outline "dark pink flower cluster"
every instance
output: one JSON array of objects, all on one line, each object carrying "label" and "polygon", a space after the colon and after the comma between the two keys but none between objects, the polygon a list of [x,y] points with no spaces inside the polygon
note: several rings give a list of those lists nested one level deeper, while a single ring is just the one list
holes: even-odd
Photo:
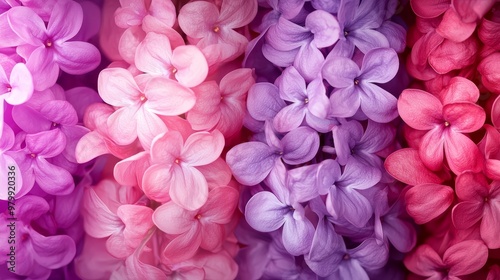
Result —
[{"label": "dark pink flower cluster", "polygon": [[[1,172],[0,205],[1,237],[0,250],[0,279],[55,279],[76,277],[72,264],[79,244],[83,241],[82,225],[79,209],[84,186],[91,183],[91,166],[78,164],[75,154],[75,146],[88,129],[81,125],[83,112],[90,103],[100,101],[97,93],[73,75],[80,75],[92,71],[100,64],[101,58],[98,49],[87,41],[97,34],[99,27],[99,17],[95,18],[94,12],[101,10],[95,3],[86,1],[56,0],[50,1],[0,1],[0,168]],[[65,77],[65,83],[58,84],[60,75]]]},{"label": "dark pink flower cluster", "polygon": [[408,44],[412,49],[407,61],[408,71],[417,79],[414,84],[415,89],[405,89],[398,100],[398,111],[405,124],[403,130],[408,147],[395,152],[388,157],[385,165],[389,173],[399,180],[409,185],[405,194],[407,211],[423,229],[418,247],[405,258],[405,264],[412,274],[434,279],[499,279],[499,257],[494,252],[500,248],[500,161],[500,106],[498,86],[500,81],[498,61],[499,53],[500,18],[498,12],[499,4],[494,1],[414,1],[410,2],[417,17],[415,25],[410,30]]},{"label": "dark pink flower cluster", "polygon": [[[108,164],[101,181],[84,190],[82,208],[86,236],[82,254],[77,260],[77,274],[84,279],[234,279],[239,268],[233,259],[239,248],[233,232],[240,216],[236,210],[239,197],[238,185],[221,155],[226,145],[238,141],[245,114],[245,102],[248,90],[255,83],[252,70],[241,68],[241,57],[249,41],[244,28],[255,16],[257,9],[257,0],[194,1],[187,3],[167,1],[122,0],[118,6],[105,2],[104,17],[115,21],[106,23],[101,31],[101,44],[104,51],[113,61],[98,77],[98,91],[105,103],[94,104],[85,112],[84,123],[91,131],[80,140],[76,147],[78,162],[85,162],[98,158],[107,158]],[[122,34],[118,37],[108,38],[108,34]]]}]

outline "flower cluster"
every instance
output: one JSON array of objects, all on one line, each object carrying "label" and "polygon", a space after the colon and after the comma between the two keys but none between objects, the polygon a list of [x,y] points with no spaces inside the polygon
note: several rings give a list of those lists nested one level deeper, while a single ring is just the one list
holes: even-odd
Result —
[{"label": "flower cluster", "polygon": [[407,212],[418,224],[422,224],[422,243],[404,259],[405,266],[416,276],[437,278],[497,279],[500,274],[499,259],[491,250],[500,248],[498,233],[500,229],[500,168],[498,151],[500,147],[498,85],[498,66],[491,63],[499,58],[498,31],[500,27],[499,6],[494,1],[412,1],[411,5],[417,17],[415,25],[409,33],[409,45],[412,49],[407,61],[408,72],[417,79],[412,89],[405,89],[398,99],[398,111],[404,123],[403,133],[409,147],[395,152],[388,157],[385,164],[389,173],[409,186],[405,194]]},{"label": "flower cluster", "polygon": [[[101,58],[98,49],[87,41],[97,35],[100,19],[94,16],[100,11],[97,5],[89,1],[56,0],[50,1],[2,1],[0,8],[0,92],[0,160],[2,186],[0,192],[1,205],[0,254],[0,279],[21,279],[75,278],[72,263],[83,235],[79,208],[84,186],[91,184],[90,166],[78,164],[75,155],[76,143],[89,130],[81,125],[83,112],[89,104],[99,101],[98,93],[71,75],[80,75],[92,71],[100,64]],[[65,75],[63,86],[56,83],[60,75]]]},{"label": "flower cluster", "polygon": [[[77,260],[76,272],[83,279],[233,279],[239,270],[234,258],[239,248],[233,232],[240,216],[236,211],[239,195],[238,186],[221,155],[226,145],[238,142],[245,115],[245,102],[248,90],[255,82],[252,70],[241,68],[241,57],[248,43],[246,27],[257,14],[257,0],[238,0],[181,2],[132,0],[120,2],[119,6],[104,3],[104,17],[114,21],[103,24],[101,43],[103,50],[114,61],[98,76],[98,91],[105,103],[92,104],[85,113],[84,123],[91,131],[82,137],[76,146],[78,162],[86,162],[98,158],[107,158],[108,163],[101,180],[84,191],[82,207],[86,236],[82,254]],[[122,34],[117,37],[104,37],[108,34]]]},{"label": "flower cluster", "polygon": [[415,228],[406,216],[399,184],[386,173],[383,166],[383,159],[397,147],[395,121],[397,115],[397,96],[405,86],[405,74],[400,71],[398,53],[404,51],[406,30],[396,22],[397,1],[274,1],[262,1],[257,19],[252,24],[254,31],[260,34],[249,44],[243,65],[255,68],[258,82],[249,89],[245,125],[253,134],[249,141],[235,146],[227,152],[226,160],[237,181],[246,186],[242,192],[240,207],[245,216],[235,233],[245,247],[239,252],[240,279],[315,279],[319,277],[330,279],[367,279],[381,275],[402,276],[404,272],[392,264],[400,260],[398,252],[410,252],[416,241]]}]

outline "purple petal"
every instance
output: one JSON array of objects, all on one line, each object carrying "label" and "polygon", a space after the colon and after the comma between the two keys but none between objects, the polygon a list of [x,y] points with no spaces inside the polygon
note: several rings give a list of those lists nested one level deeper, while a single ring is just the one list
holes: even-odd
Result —
[{"label": "purple petal", "polygon": [[362,52],[366,54],[371,50],[377,48],[389,48],[389,43],[386,37],[381,33],[377,31],[370,29],[362,29],[360,30],[355,30],[349,33],[349,37],[356,47],[358,47]]},{"label": "purple petal", "polygon": [[306,113],[305,106],[302,104],[291,104],[281,109],[275,117],[273,121],[273,125],[277,131],[282,133],[290,131],[297,128],[301,125]]},{"label": "purple petal", "polygon": [[349,260],[342,262],[342,263],[339,267],[338,271],[334,275],[333,279],[351,279],[364,280],[368,280],[370,279],[367,273],[366,272],[357,260]]},{"label": "purple petal", "polygon": [[390,122],[398,116],[397,105],[397,101],[396,97],[380,87],[370,83],[366,83],[362,82],[362,89],[363,93],[360,97],[361,99],[361,108],[364,113],[371,119],[377,122],[384,123]]},{"label": "purple petal", "polygon": [[339,39],[340,29],[339,24],[336,18],[331,14],[325,11],[317,10],[312,12],[307,16],[305,21],[305,25],[314,35],[313,43],[315,47],[320,48],[325,48],[333,45]]},{"label": "purple petal", "polygon": [[10,26],[15,33],[23,40],[28,44],[35,46],[39,46],[43,45],[46,38],[46,32],[45,25],[43,21],[32,9],[25,7],[18,6],[20,7],[14,7],[9,10],[7,14],[8,21]]},{"label": "purple petal", "polygon": [[315,79],[311,81],[307,87],[307,92],[308,100],[307,107],[308,111],[315,115],[316,117],[321,118],[326,118],[329,112],[330,107],[330,103],[328,98],[326,95],[326,89],[323,83],[322,79]]},{"label": "purple petal", "polygon": [[40,113],[42,116],[56,124],[67,125],[75,125],[78,121],[77,115],[75,110],[69,102],[61,100],[52,100],[42,105],[40,109]]},{"label": "purple petal", "polygon": [[305,202],[310,200],[318,196],[318,190],[317,181],[324,178],[319,178],[318,174],[319,170],[319,165],[309,165],[289,170],[287,174],[286,181],[286,185],[290,188],[291,192],[291,202]]},{"label": "purple petal", "polygon": [[321,73],[323,62],[325,59],[321,51],[316,47],[310,43],[302,46],[296,56],[294,61],[294,65],[303,77],[308,81],[310,81],[318,77],[319,74]]},{"label": "purple petal", "polygon": [[38,91],[42,91],[47,89],[55,84],[59,75],[59,68],[58,64],[54,62],[54,55],[52,50],[44,47],[37,47],[31,54],[26,64],[32,75],[34,84],[34,89]]},{"label": "purple petal", "polygon": [[292,255],[297,256],[305,254],[309,251],[311,247],[314,234],[314,228],[311,222],[305,217],[300,217],[300,219],[295,219],[295,214],[285,216],[285,221],[282,234],[283,244],[286,250]]},{"label": "purple petal", "polygon": [[368,119],[368,124],[364,134],[357,146],[357,149],[361,150],[368,153],[374,153],[378,152],[383,149],[385,149],[388,145],[392,143],[396,133],[395,129],[392,125],[386,124],[382,124],[369,120]]},{"label": "purple petal", "polygon": [[339,214],[356,227],[360,228],[364,227],[370,218],[372,217],[373,211],[369,200],[357,191],[349,189],[339,188],[335,195],[332,195],[330,200],[333,205],[333,209],[338,209]]},{"label": "purple petal", "polygon": [[252,117],[256,120],[261,121],[265,121],[274,118],[279,111],[286,106],[285,102],[281,99],[278,88],[274,85],[270,83],[255,83],[250,89],[248,93],[247,103],[247,107],[248,111]]},{"label": "purple petal", "polygon": [[30,153],[32,153],[36,156],[41,156],[45,158],[49,158],[54,157],[60,154],[64,149],[66,145],[66,138],[64,134],[58,129],[53,130],[45,131],[35,134],[30,134],[26,135],[26,147]]},{"label": "purple petal", "polygon": [[81,27],[83,22],[83,11],[81,6],[79,3],[72,1],[58,1],[54,7],[51,14],[47,27],[47,31],[48,35],[52,37],[52,40],[57,41],[64,42],[72,38],[77,34]]},{"label": "purple petal", "polygon": [[25,104],[20,106],[15,106],[12,111],[12,116],[16,124],[24,131],[31,134],[49,130],[52,124],[52,122],[44,118],[39,112]]},{"label": "purple petal", "polygon": [[317,176],[317,182],[318,190],[319,194],[323,195],[327,193],[335,182],[340,179],[341,175],[341,168],[338,162],[334,160],[330,159],[326,159],[319,164],[317,173],[316,178]]},{"label": "purple petal", "polygon": [[286,19],[281,16],[277,24],[270,27],[266,36],[266,40],[271,46],[277,50],[282,51],[290,51],[298,48],[302,46],[306,41],[311,40],[312,35],[309,30]]},{"label": "purple petal", "polygon": [[271,232],[280,228],[285,222],[285,217],[288,216],[290,211],[289,206],[285,205],[277,199],[275,195],[270,192],[263,191],[254,195],[248,202],[245,208],[245,217],[248,224],[258,231],[265,232]]},{"label": "purple petal", "polygon": [[333,91],[330,97],[331,107],[331,112],[332,116],[337,117],[350,117],[354,115],[357,111],[361,104],[361,89],[357,86],[351,86],[339,89]]},{"label": "purple petal", "polygon": [[74,187],[74,183],[73,178],[69,172],[65,169],[50,163],[43,158],[38,158],[36,162],[36,167],[34,167],[34,171],[35,179],[38,184],[43,190],[49,194],[56,195],[65,195],[69,194],[73,191]]},{"label": "purple petal", "polygon": [[279,89],[279,93],[281,98],[287,101],[294,102],[302,102],[306,97],[306,83],[304,79],[300,74],[295,67],[287,67],[277,81],[277,85]]},{"label": "purple petal", "polygon": [[264,43],[262,47],[262,53],[267,60],[271,62],[276,66],[281,67],[287,67],[292,65],[299,49],[295,49],[287,51],[278,50],[271,45],[267,43]]},{"label": "purple petal", "polygon": [[93,45],[89,43],[85,42],[65,42],[60,45],[56,47],[55,62],[56,60],[60,67],[60,69],[69,74],[78,75],[83,74],[95,69],[99,65],[101,61],[100,53],[98,49]]},{"label": "purple petal", "polygon": [[348,251],[351,257],[358,260],[363,267],[369,270],[373,270],[378,269],[384,266],[387,262],[389,255],[389,250],[386,244],[379,245],[375,238],[369,238],[364,241],[357,247]]},{"label": "purple petal", "polygon": [[251,186],[257,184],[266,178],[273,167],[278,156],[271,147],[261,142],[249,142],[237,145],[227,152],[226,157],[226,161],[231,169],[236,179],[242,184]]},{"label": "purple petal", "polygon": [[46,237],[33,230],[30,233],[31,242],[33,250],[34,257],[39,264],[50,269],[55,269],[60,268],[70,263],[76,255],[76,248],[74,240],[70,237],[66,235],[59,235]]},{"label": "purple petal", "polygon": [[332,86],[336,88],[344,88],[349,87],[354,85],[354,80],[360,75],[360,70],[358,66],[355,62],[348,58],[329,55],[326,59],[323,66],[322,71],[323,76],[328,82]]},{"label": "purple petal", "polygon": [[403,52],[406,46],[406,30],[400,25],[391,21],[386,21],[376,30],[384,35],[388,39],[390,48],[394,49],[395,51],[399,53]]},{"label": "purple petal", "polygon": [[32,76],[25,64],[19,63],[14,66],[10,75],[10,84],[11,90],[10,94],[6,94],[5,101],[12,105],[17,105],[22,104],[29,100],[33,93],[34,88]]},{"label": "purple petal", "polygon": [[40,216],[49,211],[50,207],[46,200],[44,198],[32,195],[28,195],[16,201],[16,213],[19,218],[24,222],[29,224],[33,220],[38,219]]},{"label": "purple petal", "polygon": [[369,188],[373,186],[380,181],[382,175],[380,170],[366,166],[361,163],[352,157],[350,157],[345,166],[344,171],[339,181],[336,185],[339,187],[362,190]]},{"label": "purple petal", "polygon": [[402,220],[396,217],[388,216],[390,217],[385,216],[382,224],[384,233],[397,250],[404,253],[412,250],[416,243],[416,234],[415,227],[410,223]]},{"label": "purple petal", "polygon": [[291,164],[301,164],[313,159],[317,152],[319,148],[319,137],[317,132],[308,127],[300,127],[291,131],[283,137],[281,141],[283,146],[283,159],[286,163]]},{"label": "purple petal", "polygon": [[378,48],[370,51],[364,56],[361,71],[360,79],[367,82],[386,83],[393,79],[398,71],[399,67],[399,60],[397,54],[393,49],[389,48]]},{"label": "purple petal", "polygon": [[333,227],[333,224],[329,222],[327,218],[322,218],[318,223],[313,239],[311,248],[309,253],[305,259],[309,267],[317,274],[322,277],[326,277],[334,273],[338,268],[343,258],[344,253],[342,248],[343,240],[341,236],[336,233]]}]

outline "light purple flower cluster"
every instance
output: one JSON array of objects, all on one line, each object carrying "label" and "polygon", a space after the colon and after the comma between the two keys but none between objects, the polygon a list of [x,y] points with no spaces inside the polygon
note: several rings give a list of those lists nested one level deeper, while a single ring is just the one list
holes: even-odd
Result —
[{"label": "light purple flower cluster", "polygon": [[80,203],[83,192],[83,185],[91,185],[90,165],[79,165],[75,158],[76,143],[89,130],[81,125],[84,110],[89,104],[101,101],[97,93],[89,87],[75,87],[70,75],[65,77],[65,85],[71,84],[73,88],[66,89],[56,83],[62,71],[71,75],[81,75],[94,69],[100,64],[101,58],[98,49],[86,41],[97,34],[99,27],[99,6],[92,2],[65,0],[31,0],[9,1],[3,0],[0,4],[0,170],[2,185],[0,192],[0,239],[0,279],[49,279],[71,279],[75,277],[71,265],[83,236],[83,227],[80,215]]},{"label": "light purple flower cluster", "polygon": [[261,33],[248,47],[244,64],[255,69],[258,82],[249,91],[247,103],[248,114],[244,124],[254,134],[249,142],[237,145],[227,152],[226,159],[235,177],[245,188],[239,205],[246,217],[237,231],[237,237],[244,247],[239,254],[239,278],[244,279],[368,279],[383,276],[387,279],[404,278],[404,273],[393,263],[401,260],[402,253],[410,251],[416,243],[415,228],[406,215],[402,198],[402,187],[386,173],[383,167],[383,159],[398,146],[394,121],[397,116],[396,97],[407,84],[406,75],[399,70],[400,64],[397,53],[404,50],[406,33],[404,28],[395,22],[397,1],[357,0],[321,1],[266,0],[261,2],[257,19],[253,24],[254,31]]}]

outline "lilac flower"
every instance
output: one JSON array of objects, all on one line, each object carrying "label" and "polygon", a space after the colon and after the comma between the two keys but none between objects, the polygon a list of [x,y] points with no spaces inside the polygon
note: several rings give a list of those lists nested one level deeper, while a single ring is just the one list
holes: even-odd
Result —
[{"label": "lilac flower", "polygon": [[394,141],[395,133],[395,128],[388,124],[382,124],[369,120],[365,131],[363,131],[363,126],[357,121],[353,120],[351,121],[343,122],[339,125],[334,127],[332,130],[335,148],[335,153],[337,156],[337,160],[341,165],[345,165],[350,158],[353,158],[360,162],[378,169],[382,171],[382,160],[375,154],[378,152],[386,148],[390,143]]},{"label": "lilac flower", "polygon": [[[44,236],[36,229],[32,226],[32,222],[44,214],[49,211],[49,205],[43,198],[30,195],[16,201],[16,215],[19,219],[16,223],[16,259],[21,261],[16,261],[16,274],[24,276],[28,276],[32,279],[48,279],[52,269],[56,269],[66,265],[72,261],[76,252],[75,242],[69,236],[63,235]],[[0,263],[4,263],[8,260],[9,246],[0,246]],[[10,233],[9,227],[4,226],[0,228],[0,234],[6,241]],[[0,213],[0,219],[4,225],[9,225],[7,213]]]},{"label": "lilac flower", "polygon": [[287,104],[282,100],[280,96],[278,87],[276,85],[266,82],[261,82],[253,85],[249,90],[247,100],[247,107],[249,115],[254,119],[258,121],[272,121],[279,111],[283,109]]},{"label": "lilac flower", "polygon": [[22,104],[29,100],[33,93],[33,80],[31,74],[25,64],[19,63],[15,64],[12,68],[6,69],[6,65],[15,63],[13,61],[7,58],[0,69],[0,132],[2,131],[2,127],[4,123],[4,101],[11,105],[17,105]]},{"label": "lilac flower", "polygon": [[[31,9],[26,7],[14,7],[8,11],[8,19],[10,27],[25,43],[17,48],[18,53],[27,60],[27,65],[34,76],[35,90],[43,90],[51,86],[55,83],[59,73],[59,68],[70,74],[83,74],[95,68],[100,62],[100,54],[96,47],[86,42],[73,42],[67,41],[76,35],[81,27],[83,19],[83,12],[81,6],[77,3],[73,1],[59,1],[54,7],[51,13],[47,28],[42,18]],[[68,22],[66,18],[72,18]]]},{"label": "lilac flower", "polygon": [[271,173],[267,181],[269,186],[274,192],[264,191],[260,192],[254,195],[248,202],[245,209],[245,217],[249,225],[255,229],[262,232],[269,232],[277,230],[283,227],[282,236],[283,245],[288,252],[295,256],[301,255],[308,252],[311,245],[314,229],[313,225],[305,215],[304,207],[299,203],[304,202],[304,198],[294,197],[291,196],[291,192],[285,184],[286,170],[283,164],[277,164],[277,166]]},{"label": "lilac flower", "polygon": [[226,160],[236,179],[241,183],[247,185],[254,185],[264,180],[275,166],[277,161],[283,161],[288,164],[295,165],[304,163],[312,159],[316,154],[319,148],[319,137],[317,133],[308,127],[300,127],[293,130],[286,134],[281,140],[276,136],[272,130],[271,125],[267,122],[265,133],[267,143],[259,142],[254,141],[240,144],[229,150],[226,156]]},{"label": "lilac flower", "polygon": [[324,78],[335,88],[330,97],[332,105],[332,115],[336,117],[349,117],[354,116],[359,108],[369,118],[377,122],[386,123],[394,119],[398,115],[397,108],[397,98],[374,83],[385,83],[390,81],[397,73],[399,66],[399,61],[396,53],[393,49],[385,48],[380,48],[368,51],[363,59],[361,70],[355,62],[348,58],[331,56],[326,59],[322,71]]},{"label": "lilac flower", "polygon": [[381,32],[374,30],[381,26],[385,15],[385,1],[371,1],[349,0],[341,0],[337,16],[340,29],[340,35],[339,40],[330,54],[330,56],[340,56],[349,58],[353,55],[355,47],[359,48],[365,54],[372,49],[383,47],[389,47],[389,43],[386,37]]},{"label": "lilac flower", "polygon": [[326,95],[326,91],[321,78],[313,80],[306,88],[306,83],[304,79],[295,68],[292,66],[285,69],[282,75],[277,82],[279,89],[280,97],[284,100],[291,102],[291,104],[285,107],[275,116],[273,124],[277,131],[282,132],[287,132],[300,126],[305,118],[306,123],[311,127],[319,131],[325,132],[329,130],[329,122],[325,119],[329,111],[330,104]]},{"label": "lilac flower", "polygon": [[348,160],[342,173],[338,163],[330,158],[320,163],[317,177],[320,181],[319,186],[319,193],[322,195],[327,195],[326,202],[326,207],[328,211],[335,219],[342,216],[353,225],[359,228],[363,227],[372,216],[373,210],[369,200],[358,191],[372,187],[381,179],[381,170],[369,168],[352,159]]},{"label": "lilac flower", "polygon": [[48,194],[59,195],[65,195],[71,193],[74,188],[74,182],[70,173],[65,169],[48,162],[47,160],[58,155],[65,149],[66,141],[64,134],[59,130],[50,130],[32,134],[19,133],[24,135],[25,147],[16,151],[7,152],[18,164],[23,176],[23,189],[30,190],[36,182],[40,188]]},{"label": "lilac flower", "polygon": [[305,20],[305,27],[294,23],[280,16],[278,23],[270,27],[266,35],[266,42],[262,50],[265,57],[278,66],[285,67],[294,65],[307,82],[315,78],[320,72],[324,57],[319,49],[331,46],[338,40],[340,31],[338,23],[335,17],[329,13],[321,10],[317,10],[310,13]]}]

